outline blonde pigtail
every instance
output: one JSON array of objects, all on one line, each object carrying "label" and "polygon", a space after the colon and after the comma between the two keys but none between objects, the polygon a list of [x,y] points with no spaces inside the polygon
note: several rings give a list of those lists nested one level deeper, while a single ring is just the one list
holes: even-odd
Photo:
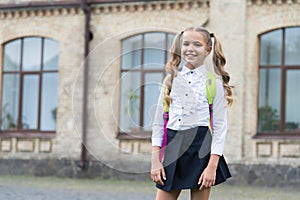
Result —
[{"label": "blonde pigtail", "polygon": [[213,57],[214,68],[216,73],[221,76],[223,81],[223,85],[225,89],[225,97],[229,106],[232,105],[233,102],[232,91],[233,86],[231,86],[229,85],[230,77],[229,73],[224,70],[224,67],[226,63],[226,61],[225,57],[223,53],[221,44],[215,35],[213,36],[214,40]]},{"label": "blonde pigtail", "polygon": [[166,87],[164,91],[164,99],[168,107],[169,107],[172,101],[170,94],[172,86],[173,80],[177,75],[178,67],[180,65],[181,61],[181,45],[180,40],[183,33],[183,31],[179,33],[175,36],[175,37],[170,50],[171,55],[169,60],[166,66],[166,71],[171,75],[166,78],[165,85]]}]

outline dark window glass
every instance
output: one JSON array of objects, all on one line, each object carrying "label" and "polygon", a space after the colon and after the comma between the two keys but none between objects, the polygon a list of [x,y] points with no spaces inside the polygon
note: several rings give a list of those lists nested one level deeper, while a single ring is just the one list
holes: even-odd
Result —
[{"label": "dark window glass", "polygon": [[43,75],[41,101],[41,130],[45,131],[50,130],[55,130],[56,128],[56,115],[58,99],[58,95],[57,91],[58,85],[58,74],[56,73],[44,73]]},{"label": "dark window glass", "polygon": [[23,85],[22,110],[22,128],[25,129],[37,129],[38,125],[38,119],[39,93],[38,95],[39,89],[39,75],[24,75],[23,78]]},{"label": "dark window glass", "polygon": [[141,61],[142,43],[142,35],[136,35],[138,36],[131,37],[127,39],[123,40],[122,45],[122,69],[141,68]]},{"label": "dark window glass", "polygon": [[169,51],[174,35],[160,32],[151,32],[133,36],[125,39],[122,42],[121,80],[120,83],[120,132],[134,133],[147,132],[151,131],[152,121],[159,93],[160,84],[165,76],[165,65],[167,62]]},{"label": "dark window glass", "polygon": [[144,121],[144,130],[149,131],[151,131],[152,125],[152,120],[155,113],[156,105],[155,107],[158,97],[159,97],[159,93],[156,91],[159,91],[159,87],[158,83],[160,83],[163,78],[163,74],[161,73],[146,73],[145,76],[145,82],[144,89],[145,87],[144,106],[144,111],[143,115]]},{"label": "dark window glass", "polygon": [[18,122],[19,100],[20,96],[19,91],[20,79],[20,75],[18,74],[4,74],[2,80],[3,78],[2,89],[2,118],[1,123],[2,121],[1,128],[3,130],[13,130],[17,129]]},{"label": "dark window glass", "polygon": [[297,91],[300,83],[300,27],[288,27],[269,32],[260,36],[260,53],[259,86],[258,109],[258,133],[300,133],[300,116],[299,118],[300,109],[298,105],[300,101],[300,93]]},{"label": "dark window glass", "polygon": [[18,39],[11,42],[10,42],[4,46],[4,50],[3,67],[3,71],[15,71],[19,70],[21,57],[21,41],[22,40]]},{"label": "dark window glass", "polygon": [[300,96],[299,88],[300,82],[300,70],[288,70],[287,73],[286,94],[285,118],[285,130],[296,130],[300,131],[300,106],[299,108]]},{"label": "dark window glass", "polygon": [[299,52],[300,46],[300,27],[296,27],[294,28],[290,28],[286,29],[285,36],[285,49],[284,53],[285,57],[285,64],[288,65],[292,65],[299,66],[300,64],[300,50]]},{"label": "dark window glass", "polygon": [[141,72],[124,72],[122,73],[121,82],[121,106],[120,127],[122,132],[134,132],[134,131],[139,129],[140,125],[140,104],[141,92],[140,88],[141,84]]},{"label": "dark window glass", "polygon": [[44,45],[43,60],[43,70],[58,70],[58,65],[59,49],[59,45],[57,42],[50,39],[46,39],[45,37],[44,41]]},{"label": "dark window glass", "polygon": [[30,38],[25,38],[23,39],[22,60],[23,61],[22,66],[22,70],[25,71],[36,71],[40,70],[41,66],[41,61],[42,39],[37,37],[28,37]]},{"label": "dark window glass", "polygon": [[147,69],[160,69],[164,67],[165,61],[165,55],[166,35],[163,33],[147,33],[149,34],[145,34],[144,45],[144,55],[143,53],[144,59],[144,68]]},{"label": "dark window glass", "polygon": [[281,87],[281,71],[278,69],[260,69],[259,94],[259,112],[258,110],[259,118],[259,131],[279,131],[280,125],[280,109],[281,101],[280,103]]},{"label": "dark window glass", "polygon": [[50,131],[55,131],[56,127],[56,118],[57,98],[58,66],[59,46],[57,42],[51,39],[39,37],[25,37],[7,43],[3,45],[4,52],[2,77],[2,108],[1,131],[29,131],[33,132]]},{"label": "dark window glass", "polygon": [[265,66],[275,66],[273,65],[280,66],[281,64],[282,58],[282,31],[281,29],[279,30],[273,31],[265,34],[260,37],[260,65]]}]

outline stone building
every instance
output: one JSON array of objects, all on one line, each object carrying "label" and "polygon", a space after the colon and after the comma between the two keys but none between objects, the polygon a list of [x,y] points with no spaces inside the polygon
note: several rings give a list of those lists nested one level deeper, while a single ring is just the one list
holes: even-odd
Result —
[{"label": "stone building", "polygon": [[142,177],[149,172],[151,147],[151,121],[158,94],[160,84],[165,76],[164,65],[169,57],[168,52],[174,35],[186,27],[193,25],[201,25],[217,35],[222,43],[224,52],[227,59],[226,69],[231,75],[231,83],[234,87],[234,105],[228,109],[229,127],[226,145],[224,153],[234,176],[232,183],[279,185],[300,185],[300,109],[298,105],[300,98],[298,86],[300,78],[300,0],[184,0],[163,1],[97,0],[82,1],[78,0],[1,0],[0,7],[1,95],[0,174],[24,174],[74,176],[85,175],[105,177],[118,176],[129,178]]}]

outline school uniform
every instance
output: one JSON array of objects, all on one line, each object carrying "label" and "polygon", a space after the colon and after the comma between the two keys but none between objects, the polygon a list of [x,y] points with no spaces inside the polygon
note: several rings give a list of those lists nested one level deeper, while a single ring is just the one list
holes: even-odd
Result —
[{"label": "school uniform", "polygon": [[[157,184],[156,186],[161,189],[167,191],[178,189],[188,189],[199,188],[198,181],[201,175],[208,163],[211,154],[216,154],[220,156],[218,167],[216,173],[216,178],[215,185],[225,181],[231,176],[225,160],[223,156],[223,152],[227,130],[227,123],[226,100],[224,96],[224,90],[222,81],[217,77],[216,84],[216,95],[213,104],[213,133],[211,134],[208,128],[209,122],[209,109],[206,91],[206,67],[203,65],[195,69],[191,70],[184,65],[181,70],[174,79],[170,95],[172,99],[169,111],[169,121],[167,127],[167,135],[168,141],[165,152],[163,161],[163,165],[165,169],[167,179],[164,186]],[[163,123],[163,92],[164,88],[162,86],[157,106],[152,128],[152,146],[162,146],[164,130]]]}]

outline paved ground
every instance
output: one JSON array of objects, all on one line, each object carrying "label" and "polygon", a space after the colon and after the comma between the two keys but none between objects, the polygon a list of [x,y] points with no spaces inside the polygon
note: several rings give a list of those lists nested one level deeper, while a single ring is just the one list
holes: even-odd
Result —
[{"label": "paved ground", "polygon": [[[57,178],[49,177],[40,178],[36,177],[12,176],[0,176],[0,200],[128,200],[153,200],[155,196],[155,189],[152,182],[123,181],[109,180],[98,180],[76,179]],[[211,200],[300,200],[300,190],[291,190],[280,188],[247,187],[223,185],[215,187],[212,192]],[[184,190],[179,199],[182,200],[189,199],[189,192]]]}]

